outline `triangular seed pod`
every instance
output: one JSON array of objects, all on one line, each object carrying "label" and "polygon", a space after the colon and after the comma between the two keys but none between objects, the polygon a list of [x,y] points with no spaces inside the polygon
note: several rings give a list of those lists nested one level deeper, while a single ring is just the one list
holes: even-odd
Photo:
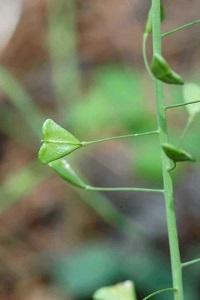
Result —
[{"label": "triangular seed pod", "polygon": [[181,76],[172,70],[168,63],[166,61],[161,55],[157,54],[156,53],[153,57],[153,59],[151,65],[151,70],[154,76],[158,79],[166,83],[170,84],[183,85],[184,83],[184,82]]},{"label": "triangular seed pod", "polygon": [[39,156],[40,161],[44,163],[45,164],[63,157],[77,149],[81,147],[82,146],[80,141],[76,138],[69,132],[50,119],[48,119],[44,122],[42,131],[43,133],[43,143],[39,151],[38,158]]},{"label": "triangular seed pod", "polygon": [[174,147],[173,145],[166,143],[167,144],[163,144],[162,147],[165,153],[169,158],[175,162],[188,161],[195,161],[191,154],[182,149]]}]

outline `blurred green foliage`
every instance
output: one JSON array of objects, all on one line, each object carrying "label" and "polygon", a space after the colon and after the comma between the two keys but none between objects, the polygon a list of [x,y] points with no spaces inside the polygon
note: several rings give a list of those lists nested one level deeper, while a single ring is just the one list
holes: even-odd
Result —
[{"label": "blurred green foliage", "polygon": [[[57,106],[56,111],[51,112],[55,117],[68,125],[70,130],[86,140],[97,138],[104,138],[112,132],[125,134],[155,129],[155,116],[150,98],[151,92],[148,87],[144,86],[144,77],[140,72],[122,64],[108,65],[95,68],[90,75],[79,70],[78,59],[76,51],[75,14],[71,14],[69,19],[65,13],[64,6],[70,4],[65,2],[63,6],[50,8],[48,45],[52,66],[52,78]],[[158,288],[162,288],[169,284],[170,276],[169,265],[158,251],[152,248],[145,249],[139,253],[128,252],[116,245],[101,240],[94,243],[87,243],[76,252],[62,259],[55,260],[55,265],[51,270],[56,280],[66,292],[70,291],[73,296],[80,298],[90,298],[94,291],[101,286],[115,283],[122,280],[129,279],[134,281],[141,295],[146,295]],[[30,160],[27,164],[16,171],[11,170],[9,174],[3,175],[3,183],[0,189],[0,211],[13,205],[18,201],[23,199],[48,176],[35,159],[40,138],[40,130],[42,122],[47,117],[36,103],[16,79],[6,70],[1,67],[0,72],[0,91],[6,96],[8,103],[2,105],[0,116],[0,130],[12,140],[16,141],[22,148],[26,146],[31,153]],[[160,184],[161,173],[160,162],[157,144],[155,137],[140,137],[126,143],[127,149],[134,154],[130,159],[131,165],[134,175],[142,180],[152,181],[156,185]],[[83,194],[82,200],[97,211],[106,221],[115,225],[115,227],[127,229],[130,224],[113,206],[106,197],[94,193],[90,195]],[[186,289],[186,299],[198,300],[198,285],[199,271],[198,267],[192,267],[185,277]],[[186,136],[184,146],[189,151],[198,155],[200,146],[199,131],[199,121],[195,119],[191,129]],[[182,90],[178,88],[169,89],[170,100],[174,103],[183,102]],[[88,87],[82,90],[80,84],[81,75],[91,77]],[[132,227],[127,234],[131,236],[137,235],[142,239],[137,228]],[[177,138],[180,130],[174,126],[172,133],[172,140]],[[170,300],[170,295],[158,295],[155,299]],[[68,29],[67,33],[64,29],[66,25]],[[72,5],[70,12],[75,10]]]},{"label": "blurred green foliage", "polygon": [[[74,253],[61,260],[60,262],[56,261],[56,266],[52,271],[57,281],[63,288],[66,292],[70,292],[80,298],[89,298],[91,294],[93,294],[95,290],[105,285],[109,285],[126,279],[133,280],[139,294],[139,291],[143,296],[152,292],[153,290],[165,287],[169,285],[170,287],[170,270],[168,262],[163,259],[160,253],[150,248],[144,250],[139,253],[136,251],[134,254],[116,244],[103,241],[99,241],[95,243],[94,242],[82,247]],[[169,300],[171,296],[163,294],[156,298],[155,299]]]},{"label": "blurred green foliage", "polygon": [[[122,133],[142,132],[145,128],[154,129],[154,119],[145,102],[141,76],[132,70],[125,70],[118,65],[98,69],[93,78],[93,83],[80,101],[75,103],[69,103],[67,122],[69,126],[86,139],[96,137],[100,138],[106,136],[106,132],[112,130]],[[134,281],[138,290],[143,296],[149,294],[155,289],[164,287],[169,284],[170,273],[168,263],[164,261],[161,255],[151,248],[144,252],[139,254],[127,253],[112,245],[105,244],[102,240],[94,244],[87,244],[77,252],[57,261],[52,271],[56,280],[66,292],[70,292],[78,298],[89,298],[96,289],[104,285],[112,284],[122,280],[129,279]],[[30,193],[46,176],[42,167],[31,163],[17,172],[8,175],[1,188],[1,209],[7,208]],[[158,184],[161,170],[156,138],[152,137],[141,137],[127,143],[127,147],[133,150],[132,168],[134,173],[143,180],[150,180]],[[193,280],[197,274],[193,271],[186,281],[186,291],[191,299],[198,300],[197,291],[198,281]],[[197,141],[188,143],[188,148],[192,147],[192,151],[199,152],[198,125],[194,121],[195,130],[191,130],[192,134],[187,135],[186,141]],[[24,131],[31,130],[26,120],[18,102],[12,101],[17,113],[13,122],[19,122],[19,118],[22,118]],[[102,209],[99,210],[97,203],[102,206],[101,202],[88,199],[84,201],[95,208],[106,219],[107,212],[102,213]],[[1,130],[7,134],[7,129],[3,120],[7,123],[5,115],[1,123]],[[154,299],[165,299],[169,300],[171,296],[163,294]],[[35,140],[29,140],[29,146],[35,147]],[[12,137],[13,132],[8,128],[9,136]],[[111,210],[108,214],[108,220],[112,214],[112,205]],[[5,111],[12,114],[7,107]],[[12,94],[7,93],[10,99]],[[13,93],[15,100],[17,94]],[[93,194],[93,198],[99,197]],[[35,107],[34,111],[39,108]]]},{"label": "blurred green foliage", "polygon": [[6,209],[7,209],[16,203],[17,201],[25,199],[36,187],[49,177],[49,176],[46,172],[38,163],[39,162],[32,161],[32,162],[19,170],[15,170],[10,175],[9,173],[7,177],[4,181],[1,187],[0,200],[0,213],[1,213]]},{"label": "blurred green foliage", "polygon": [[[109,285],[125,280],[132,280],[136,287],[137,294],[143,297],[149,294],[153,291],[164,288],[171,285],[170,267],[168,261],[166,261],[159,251],[154,248],[148,247],[138,252],[137,250],[133,253],[129,250],[120,246],[119,244],[99,240],[98,242],[91,242],[83,246],[70,255],[54,261],[51,271],[56,281],[66,293],[66,294],[71,293],[80,299],[89,299],[94,292],[102,286]],[[185,293],[187,298],[192,299],[198,299],[198,288],[199,268],[196,266],[193,270],[191,269],[185,277]],[[172,295],[167,293],[161,295],[155,296],[155,300],[166,300],[173,299]]]},{"label": "blurred green foliage", "polygon": [[79,102],[73,106],[72,111],[69,113],[68,120],[74,128],[79,128],[81,133],[90,136],[93,134],[109,130],[109,128],[120,129],[132,131],[145,130],[152,125],[153,121],[144,100],[145,98],[140,75],[135,72],[131,69],[125,69],[120,65],[112,65],[99,68],[97,70],[93,75],[93,82],[89,89]]}]

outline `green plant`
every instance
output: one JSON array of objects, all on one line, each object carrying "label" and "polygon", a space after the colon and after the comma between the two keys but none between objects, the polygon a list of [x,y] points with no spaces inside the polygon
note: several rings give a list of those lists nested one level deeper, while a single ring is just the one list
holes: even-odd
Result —
[{"label": "green plant", "polygon": [[[181,141],[193,118],[200,110],[197,104],[200,100],[196,99],[189,101],[188,93],[186,93],[186,102],[166,106],[164,103],[164,98],[163,83],[183,85],[184,82],[180,75],[173,71],[170,66],[162,55],[162,38],[200,22],[199,20],[184,25],[165,33],[161,34],[161,22],[164,18],[163,7],[160,0],[152,0],[152,5],[150,10],[146,27],[145,27],[143,51],[145,63],[148,71],[155,83],[156,106],[157,112],[157,129],[141,133],[101,139],[93,141],[82,142],[64,129],[51,120],[47,120],[43,126],[43,144],[40,150],[39,155],[40,160],[52,168],[62,177],[67,181],[77,187],[89,191],[124,191],[147,192],[157,192],[163,195],[165,200],[170,253],[173,286],[159,290],[144,298],[148,299],[158,294],[166,292],[172,292],[175,300],[184,300],[182,277],[183,268],[200,261],[200,259],[195,259],[191,261],[183,263],[181,262],[176,221],[176,214],[173,189],[172,174],[177,162],[190,161],[195,161],[195,157],[180,147]],[[120,138],[136,137],[142,135],[150,135],[155,133],[159,139],[161,155],[163,182],[163,189],[155,189],[132,187],[95,187],[88,184],[78,176],[70,166],[64,157],[77,149],[88,146],[95,143],[99,143]],[[178,145],[174,145],[169,142],[169,137],[167,127],[167,110],[185,106],[191,108],[193,104],[196,110],[188,109],[190,115],[189,120],[184,130]],[[98,300],[108,300],[114,297],[119,300],[129,298],[132,300],[136,299],[133,286],[125,283],[120,286],[105,288],[98,291],[93,297]],[[153,44],[153,57],[151,65],[148,64],[146,52],[146,41],[149,34],[152,34]],[[127,297],[127,288],[132,290]]]}]

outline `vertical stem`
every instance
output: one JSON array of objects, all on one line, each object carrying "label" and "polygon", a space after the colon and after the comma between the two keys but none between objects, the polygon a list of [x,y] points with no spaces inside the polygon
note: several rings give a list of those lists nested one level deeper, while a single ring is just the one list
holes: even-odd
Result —
[{"label": "vertical stem", "polygon": [[53,83],[57,102],[58,114],[62,123],[65,124],[68,105],[67,105],[69,101],[74,102],[74,99],[78,99],[80,96],[80,79],[79,68],[77,59],[76,46],[76,1],[72,0],[61,0],[59,1],[49,1],[49,29],[48,34],[49,52],[51,61],[52,75]]},{"label": "vertical stem", "polygon": [[[173,186],[172,179],[169,172],[168,167],[170,162],[168,158],[165,154],[161,148],[162,171],[163,177],[164,191],[166,210],[167,225],[168,233],[172,272],[173,286],[176,290],[174,293],[174,300],[184,300],[183,292],[182,275],[178,237],[176,219],[175,205],[174,201],[173,192]],[[160,145],[168,141],[167,124],[166,117],[163,100],[164,100],[163,85],[160,80],[156,80],[155,85],[156,92],[157,112],[157,117],[158,125],[160,133],[159,132]],[[161,54],[161,36],[160,5],[160,0],[152,0],[152,15],[153,37],[153,53]]]}]

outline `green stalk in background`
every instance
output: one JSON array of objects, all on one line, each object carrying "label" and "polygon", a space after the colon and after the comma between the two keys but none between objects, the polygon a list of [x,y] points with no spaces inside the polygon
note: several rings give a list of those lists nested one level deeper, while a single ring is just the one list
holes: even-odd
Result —
[{"label": "green stalk in background", "polygon": [[[175,205],[174,200],[172,179],[170,174],[169,167],[170,161],[162,149],[161,145],[168,142],[167,123],[164,102],[163,83],[159,80],[155,78],[155,89],[156,97],[157,113],[157,117],[158,127],[160,132],[159,134],[161,151],[162,169],[164,188],[164,194],[166,206],[166,213],[167,223],[169,242],[171,262],[173,284],[173,288],[177,290],[174,293],[174,300],[184,300],[183,292],[182,273],[179,245],[177,229],[176,218]],[[161,55],[161,31],[160,8],[160,0],[152,0],[152,25],[153,47],[153,54]]]},{"label": "green stalk in background", "polygon": [[76,99],[80,97],[80,75],[78,63],[77,59],[76,32],[76,12],[77,10],[76,5],[76,1],[72,0],[65,1],[65,0],[55,1],[49,3],[49,28],[48,39],[49,53],[51,61],[52,75],[52,79],[57,103],[57,107],[60,120],[63,124],[66,124],[68,103],[76,101]]},{"label": "green stalk in background", "polygon": [[[33,131],[34,135],[38,136],[40,133],[40,129],[42,124],[44,120],[44,117],[31,97],[21,85],[19,81],[5,68],[2,66],[0,66],[0,91],[4,93],[4,95],[8,98],[10,102],[17,110],[21,115],[23,117],[23,121],[27,124],[29,128]],[[9,128],[5,128],[5,131],[9,130]],[[2,128],[2,123],[1,126]]]}]

